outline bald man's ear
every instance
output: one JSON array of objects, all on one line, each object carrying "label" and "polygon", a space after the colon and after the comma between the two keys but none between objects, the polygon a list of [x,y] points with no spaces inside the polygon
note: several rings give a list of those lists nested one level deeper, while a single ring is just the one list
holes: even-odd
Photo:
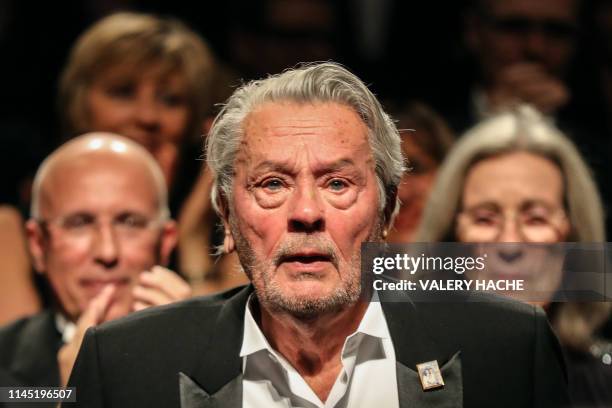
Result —
[{"label": "bald man's ear", "polygon": [[164,222],[161,233],[159,250],[160,254],[159,261],[162,266],[167,266],[169,263],[171,254],[177,244],[178,238],[178,230],[176,222],[173,220],[169,220]]},{"label": "bald man's ear", "polygon": [[31,219],[26,222],[25,226],[28,246],[34,267],[37,272],[43,274],[46,270],[46,266],[45,255],[48,238],[47,234],[43,230],[39,222],[35,220]]}]

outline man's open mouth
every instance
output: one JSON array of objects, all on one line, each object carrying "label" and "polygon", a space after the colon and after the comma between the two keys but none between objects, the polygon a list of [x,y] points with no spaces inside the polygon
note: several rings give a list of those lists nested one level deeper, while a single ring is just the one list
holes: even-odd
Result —
[{"label": "man's open mouth", "polygon": [[301,254],[292,255],[286,256],[281,258],[281,263],[289,263],[294,262],[306,264],[309,264],[317,262],[332,262],[332,257],[327,255],[319,254],[311,254],[307,255]]}]

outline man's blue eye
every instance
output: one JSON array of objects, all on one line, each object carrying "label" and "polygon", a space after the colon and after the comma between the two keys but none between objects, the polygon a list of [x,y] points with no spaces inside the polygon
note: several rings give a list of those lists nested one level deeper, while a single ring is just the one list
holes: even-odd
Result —
[{"label": "man's blue eye", "polygon": [[342,190],[347,186],[345,182],[341,180],[337,179],[333,179],[329,184],[329,186],[332,190],[336,191],[340,191]]},{"label": "man's blue eye", "polygon": [[266,181],[262,184],[263,188],[265,188],[269,190],[276,191],[281,189],[283,185],[280,179],[272,179],[267,181]]}]

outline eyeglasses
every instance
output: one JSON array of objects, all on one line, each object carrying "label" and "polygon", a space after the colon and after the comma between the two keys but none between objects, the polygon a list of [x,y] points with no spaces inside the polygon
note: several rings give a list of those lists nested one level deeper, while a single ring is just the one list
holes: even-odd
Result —
[{"label": "eyeglasses", "polygon": [[558,242],[564,238],[563,233],[564,225],[567,221],[565,210],[549,208],[540,205],[521,209],[515,212],[503,212],[500,208],[487,206],[480,206],[462,211],[457,217],[457,231],[466,242],[497,242],[502,240],[504,233],[508,233],[508,228],[515,228],[518,242],[530,242],[549,243]]},{"label": "eyeglasses", "polygon": [[533,33],[540,33],[552,39],[561,40],[570,40],[576,36],[578,29],[577,25],[572,22],[555,19],[533,19],[519,16],[503,17],[486,16],[485,21],[494,29],[499,32],[511,35],[522,36]]},{"label": "eyeglasses", "polygon": [[[104,225],[103,221],[95,215],[88,213],[77,213],[49,220],[38,220],[40,227],[48,231],[52,228],[57,229],[63,236],[74,239],[89,239],[100,233]],[[109,223],[114,233],[118,238],[125,239],[132,239],[141,237],[143,233],[159,226],[160,222],[158,218],[152,219],[142,214],[131,212],[125,212],[117,215],[112,218]]]}]

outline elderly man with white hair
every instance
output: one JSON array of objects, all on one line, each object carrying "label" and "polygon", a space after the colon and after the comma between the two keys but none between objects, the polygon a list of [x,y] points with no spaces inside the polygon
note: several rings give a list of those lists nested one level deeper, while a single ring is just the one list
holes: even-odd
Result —
[{"label": "elderly man with white hair", "polygon": [[207,160],[214,174],[213,200],[225,229],[224,251],[236,251],[251,284],[213,297],[190,300],[166,307],[152,309],[88,330],[69,384],[77,388],[77,405],[91,407],[370,407],[559,407],[565,397],[563,372],[558,347],[541,309],[511,301],[454,304],[440,303],[386,302],[382,293],[372,294],[363,283],[361,271],[361,244],[384,241],[397,207],[397,187],[404,170],[398,131],[368,88],[345,68],[331,62],[304,66],[239,87],[217,117],[208,139]]}]

